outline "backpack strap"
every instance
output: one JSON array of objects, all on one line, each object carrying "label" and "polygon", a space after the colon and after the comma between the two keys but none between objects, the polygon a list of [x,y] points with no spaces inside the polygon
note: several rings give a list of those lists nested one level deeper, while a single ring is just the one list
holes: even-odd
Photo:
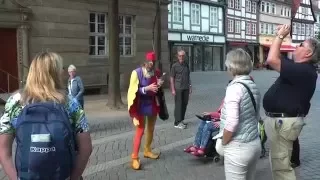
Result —
[{"label": "backpack strap", "polygon": [[252,92],[250,89],[245,83],[241,82],[236,82],[242,84],[247,90],[248,94],[249,92],[250,98],[251,100],[255,110],[257,112],[256,102]]}]

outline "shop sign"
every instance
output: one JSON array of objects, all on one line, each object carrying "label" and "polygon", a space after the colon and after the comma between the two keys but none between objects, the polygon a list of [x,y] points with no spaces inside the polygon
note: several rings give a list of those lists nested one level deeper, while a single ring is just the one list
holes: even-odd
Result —
[{"label": "shop sign", "polygon": [[213,35],[209,35],[195,34],[182,34],[182,41],[197,42],[213,42]]}]

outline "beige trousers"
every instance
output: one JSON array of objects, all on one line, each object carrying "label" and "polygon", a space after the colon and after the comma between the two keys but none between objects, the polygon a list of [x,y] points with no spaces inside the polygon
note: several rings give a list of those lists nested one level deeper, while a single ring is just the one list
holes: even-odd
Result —
[{"label": "beige trousers", "polygon": [[303,117],[283,118],[274,118],[268,117],[265,121],[265,129],[268,139],[270,142],[270,157],[269,155],[271,165],[273,180],[296,180],[295,172],[291,165],[290,161],[292,152],[293,145],[293,141],[297,139],[300,134],[303,127],[305,125]]}]

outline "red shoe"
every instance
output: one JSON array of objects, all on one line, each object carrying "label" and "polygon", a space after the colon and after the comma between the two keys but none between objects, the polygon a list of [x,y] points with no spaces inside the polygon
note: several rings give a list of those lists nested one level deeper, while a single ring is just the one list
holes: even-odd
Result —
[{"label": "red shoe", "polygon": [[187,148],[183,150],[185,151],[183,152],[189,153],[196,152],[198,148],[192,145]]},{"label": "red shoe", "polygon": [[204,148],[200,148],[196,151],[190,153],[193,155],[199,157],[201,157],[205,155],[205,149]]}]

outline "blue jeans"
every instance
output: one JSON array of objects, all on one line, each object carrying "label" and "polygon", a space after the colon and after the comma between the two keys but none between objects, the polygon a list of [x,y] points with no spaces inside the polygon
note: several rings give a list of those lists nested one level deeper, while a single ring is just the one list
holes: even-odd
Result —
[{"label": "blue jeans", "polygon": [[214,125],[212,121],[208,122],[204,121],[201,121],[195,138],[194,146],[202,148],[205,148],[208,142],[211,137],[212,132],[219,130],[219,129],[214,127]]}]

